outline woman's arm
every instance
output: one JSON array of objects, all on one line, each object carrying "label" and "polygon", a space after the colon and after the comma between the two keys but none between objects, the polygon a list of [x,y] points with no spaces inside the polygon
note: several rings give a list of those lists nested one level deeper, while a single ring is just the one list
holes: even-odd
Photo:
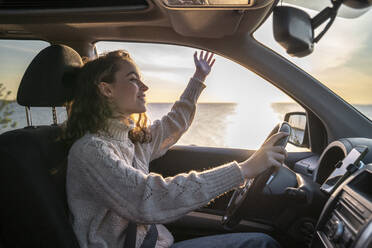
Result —
[{"label": "woman's arm", "polygon": [[150,161],[151,161],[163,155],[170,147],[176,143],[179,139],[187,130],[191,124],[193,120],[195,114],[196,108],[196,103],[199,96],[202,91],[205,87],[204,84],[193,77],[189,81],[188,85],[178,101],[175,102],[170,112],[161,118],[161,120],[157,120],[150,126],[150,130],[152,137],[151,142],[145,145],[150,154]]},{"label": "woman's arm", "polygon": [[206,77],[210,72],[215,60],[212,60],[213,54],[209,54],[208,51],[204,56],[202,51],[197,59],[197,54],[195,51],[194,56],[194,60],[196,68],[194,75],[190,80],[185,90],[178,101],[173,106],[170,112],[159,120],[155,121],[153,125],[150,128],[152,137],[152,141],[148,145],[148,149],[150,152],[150,161],[159,157],[165,153],[169,148],[171,146],[177,142],[181,136],[190,126],[195,114],[197,100],[202,90],[205,88],[204,81]]},{"label": "woman's arm", "polygon": [[[172,221],[191,211],[199,208],[218,196],[230,190],[243,184],[244,178],[238,164],[234,162],[201,172],[192,171],[188,173],[179,174],[173,177],[164,178],[160,175],[154,173],[146,174],[128,164],[117,156],[110,144],[98,138],[94,137],[70,150],[69,157],[69,180],[78,181],[77,189],[72,188],[71,184],[68,184],[68,192],[73,192],[74,197],[86,202],[93,201],[98,202],[112,210],[122,217],[137,223],[164,223]],[[83,192],[80,196],[78,192]]]}]

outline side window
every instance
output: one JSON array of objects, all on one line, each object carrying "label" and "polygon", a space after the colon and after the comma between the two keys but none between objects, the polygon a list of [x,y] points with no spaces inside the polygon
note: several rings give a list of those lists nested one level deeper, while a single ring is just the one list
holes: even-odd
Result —
[{"label": "side window", "polygon": [[[25,107],[18,105],[16,101],[17,92],[20,82],[25,71],[32,60],[41,50],[50,45],[47,42],[38,40],[0,40],[0,102],[0,134],[10,130],[27,126]],[[32,122],[33,125],[43,125],[52,123],[52,113],[50,108],[31,108]],[[63,109],[57,109],[61,119],[66,118],[62,110]]]},{"label": "side window", "polygon": [[[285,113],[293,111],[304,111],[302,107],[274,86],[240,65],[221,56],[215,55],[216,61],[205,83],[207,85],[198,101],[197,110],[194,120],[190,128],[176,144],[183,145],[191,145],[215,147],[222,147],[252,149],[258,149],[275,125],[284,119]],[[193,55],[196,49],[173,45],[142,43],[116,42],[102,42],[96,42],[96,47],[99,54],[119,49],[127,50],[139,68],[145,83],[150,87],[147,93],[147,114],[152,121],[160,118],[170,110],[173,103],[178,99],[195,70]],[[299,149],[289,144],[287,151],[293,151]]]}]

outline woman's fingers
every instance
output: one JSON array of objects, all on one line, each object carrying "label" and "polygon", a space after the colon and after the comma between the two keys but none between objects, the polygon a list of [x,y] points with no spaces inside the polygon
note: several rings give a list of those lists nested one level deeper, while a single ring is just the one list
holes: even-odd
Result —
[{"label": "woman's fingers", "polygon": [[273,146],[271,149],[271,151],[278,153],[285,154],[287,153],[284,147],[280,146]]},{"label": "woman's fingers", "polygon": [[209,53],[210,52],[206,52],[204,58],[204,60],[207,60]]},{"label": "woman's fingers", "polygon": [[271,156],[276,157],[274,158],[280,161],[280,162],[284,162],[284,160],[288,157],[287,152],[284,147],[279,146],[275,146],[271,148],[271,150],[273,153],[273,155]]},{"label": "woman's fingers", "polygon": [[[214,55],[212,52],[206,51],[208,52],[202,51],[200,51],[199,55],[199,59],[198,59],[197,54],[197,52],[194,53],[194,58],[196,63],[196,59],[197,60],[203,60],[207,62],[209,66],[213,65],[215,58],[213,61],[212,60],[212,59]],[[213,62],[212,63],[210,62],[212,61]]]},{"label": "woman's fingers", "polygon": [[285,155],[284,155],[280,153],[274,153],[272,156],[274,159],[282,164],[283,163],[285,159]]},{"label": "woman's fingers", "polygon": [[264,144],[265,146],[267,145],[271,145],[273,146],[276,142],[282,138],[286,137],[287,135],[288,137],[288,133],[280,132],[278,133],[277,133],[271,136]]},{"label": "woman's fingers", "polygon": [[198,63],[197,53],[195,50],[194,57],[194,61],[197,66]]},{"label": "woman's fingers", "polygon": [[208,60],[208,56],[209,58],[211,53],[210,52],[206,52],[204,58],[204,59],[209,65]]},{"label": "woman's fingers", "polygon": [[282,165],[283,164],[274,159],[271,159],[270,161],[271,165],[277,167],[281,167]]},{"label": "woman's fingers", "polygon": [[212,64],[211,62],[210,67],[212,67],[215,61],[215,59],[213,59]]},{"label": "woman's fingers", "polygon": [[211,64],[211,61],[214,55],[212,52],[207,61],[208,64]]}]

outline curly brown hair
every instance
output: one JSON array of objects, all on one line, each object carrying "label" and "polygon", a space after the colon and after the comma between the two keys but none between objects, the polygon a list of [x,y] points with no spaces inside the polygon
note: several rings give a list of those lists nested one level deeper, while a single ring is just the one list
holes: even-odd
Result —
[{"label": "curly brown hair", "polygon": [[[113,117],[113,111],[108,98],[101,93],[98,86],[100,82],[114,83],[115,79],[115,74],[120,69],[119,64],[124,60],[135,64],[127,51],[123,50],[117,50],[105,54],[93,60],[83,60],[84,64],[79,70],[76,85],[74,91],[74,99],[66,104],[68,117],[66,124],[63,129],[62,138],[66,143],[70,147],[76,140],[80,138],[88,132],[95,133],[108,130],[108,119]],[[130,118],[135,122],[135,127],[129,131],[129,138],[134,142],[138,142],[143,143],[151,141],[151,135],[148,126],[148,119],[145,113],[141,113],[136,116],[132,114]]]}]

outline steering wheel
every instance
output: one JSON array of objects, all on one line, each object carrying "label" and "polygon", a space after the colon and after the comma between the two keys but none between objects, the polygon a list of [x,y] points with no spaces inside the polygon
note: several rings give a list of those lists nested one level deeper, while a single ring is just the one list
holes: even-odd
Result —
[{"label": "steering wheel", "polygon": [[[245,182],[244,186],[236,189],[231,197],[222,220],[222,225],[227,229],[231,229],[239,223],[241,219],[237,213],[242,204],[250,192],[261,193],[267,185],[269,185],[275,176],[278,168],[272,167],[259,174],[256,178],[249,179]],[[274,128],[266,139],[266,140],[274,134],[278,132],[282,132],[291,133],[291,126],[286,122],[282,122],[274,127]],[[286,147],[289,137],[289,135],[275,142],[274,146],[281,146]]]}]

